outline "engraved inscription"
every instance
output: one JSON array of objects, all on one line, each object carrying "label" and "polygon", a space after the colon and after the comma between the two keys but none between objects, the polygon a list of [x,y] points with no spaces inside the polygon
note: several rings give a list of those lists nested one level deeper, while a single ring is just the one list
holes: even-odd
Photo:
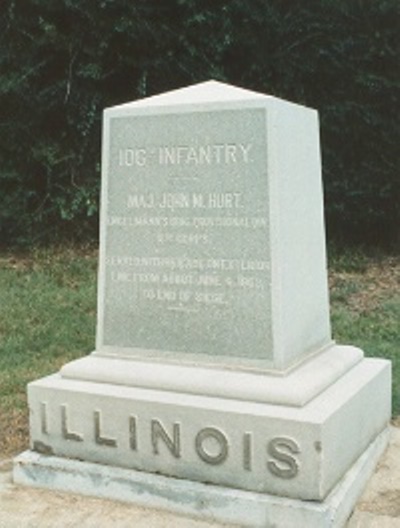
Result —
[{"label": "engraved inscription", "polygon": [[[133,210],[144,209],[157,209],[173,211],[181,209],[239,209],[243,207],[242,200],[242,193],[236,192],[223,193],[163,193],[159,195],[154,193],[140,194],[129,194],[127,197],[126,207]],[[190,219],[174,219],[169,225],[176,223],[186,227],[190,226]],[[168,219],[165,218],[158,223],[168,224]],[[197,224],[202,222],[197,218]],[[112,221],[109,225],[113,225]]]},{"label": "engraved inscription", "polygon": [[101,431],[102,420],[100,411],[96,410],[93,414],[94,418],[94,433],[95,443],[99,445],[107,446],[112,447],[117,447],[117,442],[114,438],[110,438],[103,435]]},{"label": "engraved inscription", "polygon": [[137,451],[138,447],[137,440],[137,417],[132,415],[130,416],[129,417],[129,443],[131,450],[136,451]]},{"label": "engraved inscription", "polygon": [[42,434],[48,434],[48,429],[47,410],[47,402],[41,402],[40,405],[40,416],[41,430]]},{"label": "engraved inscription", "polygon": [[253,144],[210,144],[201,146],[187,145],[173,145],[161,146],[157,148],[151,147],[138,147],[119,149],[117,154],[118,158],[118,165],[121,167],[144,167],[148,164],[157,164],[163,166],[174,166],[178,165],[199,166],[205,166],[225,164],[238,164],[243,163],[247,164],[251,162],[250,152],[252,149]]},{"label": "engraved inscription", "polygon": [[252,441],[253,443],[252,433],[245,433],[243,437],[243,468],[247,471],[251,471],[252,467]]},{"label": "engraved inscription", "polygon": [[146,163],[146,150],[142,148],[131,149],[129,148],[124,150],[120,149],[118,153],[118,158],[119,166],[126,166],[130,167],[135,165],[139,167],[143,167]]},{"label": "engraved inscription", "polygon": [[155,356],[188,359],[194,354],[200,362],[224,363],[226,355],[247,365],[249,359],[272,361],[272,341],[270,294],[271,275],[269,249],[268,169],[266,146],[266,114],[264,108],[240,109],[150,116],[144,115],[112,117],[109,123],[109,137],[102,219],[102,248],[100,266],[100,298],[103,309],[100,314],[97,349],[116,347],[128,355]]},{"label": "engraved inscription", "polygon": [[166,430],[160,420],[155,419],[151,421],[151,440],[153,448],[153,453],[159,456],[159,439],[163,442],[170,452],[175,458],[181,458],[180,428],[180,423],[173,423],[173,432],[171,437]]},{"label": "engraved inscription", "polygon": [[212,427],[207,427],[198,432],[195,439],[195,447],[198,455],[206,464],[217,465],[222,464],[227,459],[229,452],[229,444],[226,435],[219,429]]},{"label": "engraved inscription", "polygon": [[69,430],[68,417],[68,407],[65,403],[64,405],[61,405],[61,425],[62,435],[64,439],[69,440],[80,442],[84,441],[83,440],[83,436],[77,432],[73,432]]},{"label": "engraved inscription", "polygon": [[299,469],[299,464],[297,458],[292,455],[301,453],[299,446],[293,438],[283,437],[276,437],[269,442],[267,448],[268,454],[275,459],[267,462],[268,469],[275,475],[284,479],[291,479],[297,476]]},{"label": "engraved inscription", "polygon": [[[283,436],[266,437],[261,433],[256,439],[256,433],[248,430],[242,434],[208,425],[200,425],[193,431],[193,423],[189,426],[178,421],[162,420],[156,417],[142,419],[139,415],[126,414],[126,430],[119,430],[115,438],[105,434],[105,431],[116,431],[117,427],[110,414],[104,424],[101,408],[84,415],[93,419],[94,435],[87,438],[82,434],[71,429],[70,422],[74,423],[80,413],[74,415],[64,403],[60,406],[61,416],[61,435],[64,440],[79,442],[92,442],[91,450],[95,446],[106,446],[125,450],[125,445],[129,445],[131,462],[135,462],[135,457],[158,456],[160,467],[172,456],[183,463],[202,463],[213,466],[226,466],[248,473],[257,473],[264,467],[265,478],[272,477],[289,480],[297,477],[301,468],[301,450],[298,441],[291,437]],[[42,428],[42,418],[40,412],[34,415],[38,421],[39,430],[43,437],[34,441],[51,447],[52,438],[59,442],[59,432]],[[44,408],[43,402],[38,402],[38,411]],[[260,464],[260,455],[265,459]],[[48,415],[49,423],[53,423]],[[59,412],[57,407],[53,412]],[[312,445],[319,445],[318,441]],[[263,452],[258,451],[262,448]]]},{"label": "engraved inscription", "polygon": [[197,147],[185,145],[161,147],[159,150],[159,161],[160,165],[199,165],[249,163],[250,159],[249,155],[252,145],[250,144],[245,145],[241,144],[214,144]]}]

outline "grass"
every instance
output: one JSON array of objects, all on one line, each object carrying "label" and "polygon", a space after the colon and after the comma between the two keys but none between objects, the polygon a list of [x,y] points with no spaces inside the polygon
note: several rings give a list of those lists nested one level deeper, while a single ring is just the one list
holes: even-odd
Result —
[{"label": "grass", "polygon": [[[28,421],[26,401],[26,385],[30,381],[55,372],[65,363],[90,352],[94,346],[96,307],[96,286],[97,252],[89,247],[37,250],[24,254],[0,253],[0,458],[24,450],[28,444]],[[400,258],[386,255],[369,255],[361,251],[341,252],[333,249],[330,254],[330,272],[331,314],[334,337],[337,342],[359,346],[367,355],[387,358],[393,360],[393,411],[395,416],[400,414],[400,293],[399,289],[400,271]]]},{"label": "grass", "polygon": [[22,255],[0,254],[0,455],[18,451],[27,446],[27,423],[26,384],[30,381],[56,371],[65,363],[91,351],[94,347],[96,280],[97,257],[95,252],[87,249],[76,250],[72,249],[36,251]]}]

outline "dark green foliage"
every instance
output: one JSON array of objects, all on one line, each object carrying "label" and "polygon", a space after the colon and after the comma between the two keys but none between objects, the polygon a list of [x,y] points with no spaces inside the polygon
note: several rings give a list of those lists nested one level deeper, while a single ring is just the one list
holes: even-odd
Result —
[{"label": "dark green foliage", "polygon": [[320,112],[327,224],[332,235],[350,240],[394,243],[399,237],[399,127],[398,0],[322,0],[318,1],[252,0],[2,0],[0,12],[0,242],[4,244],[51,240],[60,236],[84,237],[96,235],[100,173],[100,149],[101,112],[104,107],[212,78],[281,97],[316,108]]}]

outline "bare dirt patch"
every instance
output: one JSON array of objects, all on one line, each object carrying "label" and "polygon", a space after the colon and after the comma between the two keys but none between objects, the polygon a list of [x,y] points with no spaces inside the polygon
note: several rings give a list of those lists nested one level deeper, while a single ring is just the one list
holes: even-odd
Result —
[{"label": "bare dirt patch", "polygon": [[395,296],[400,294],[400,257],[386,257],[381,259],[368,262],[362,271],[341,272],[331,271],[329,275],[329,283],[331,291],[335,291],[343,285],[353,285],[353,291],[347,292],[346,297],[346,303],[354,312],[361,313],[367,311],[373,310],[379,306],[382,302],[386,301]]},{"label": "bare dirt patch", "polygon": [[400,429],[393,427],[391,435],[389,447],[381,459],[373,476],[369,483],[368,487],[359,501],[358,506],[358,511],[369,512],[375,514],[384,515],[396,519],[400,518],[400,459],[399,455],[400,451]]},{"label": "bare dirt patch", "polygon": [[0,435],[0,460],[7,458],[20,452],[28,448],[28,444],[29,429],[28,424],[28,413],[26,409],[13,409],[6,411],[0,408],[0,422],[1,426]]}]

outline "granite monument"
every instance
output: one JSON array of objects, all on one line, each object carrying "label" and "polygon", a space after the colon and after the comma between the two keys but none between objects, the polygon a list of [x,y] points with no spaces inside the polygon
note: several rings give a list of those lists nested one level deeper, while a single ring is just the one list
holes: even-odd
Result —
[{"label": "granite monument", "polygon": [[247,526],[318,527],[343,525],[387,441],[391,397],[390,362],[380,359],[366,359],[360,349],[335,343],[331,335],[326,263],[318,118],[317,111],[269,96],[212,81],[107,109],[104,113],[97,337],[94,353],[64,366],[59,373],[31,383],[28,388],[31,417],[31,450],[15,460],[14,476],[20,482],[121,499]]}]

